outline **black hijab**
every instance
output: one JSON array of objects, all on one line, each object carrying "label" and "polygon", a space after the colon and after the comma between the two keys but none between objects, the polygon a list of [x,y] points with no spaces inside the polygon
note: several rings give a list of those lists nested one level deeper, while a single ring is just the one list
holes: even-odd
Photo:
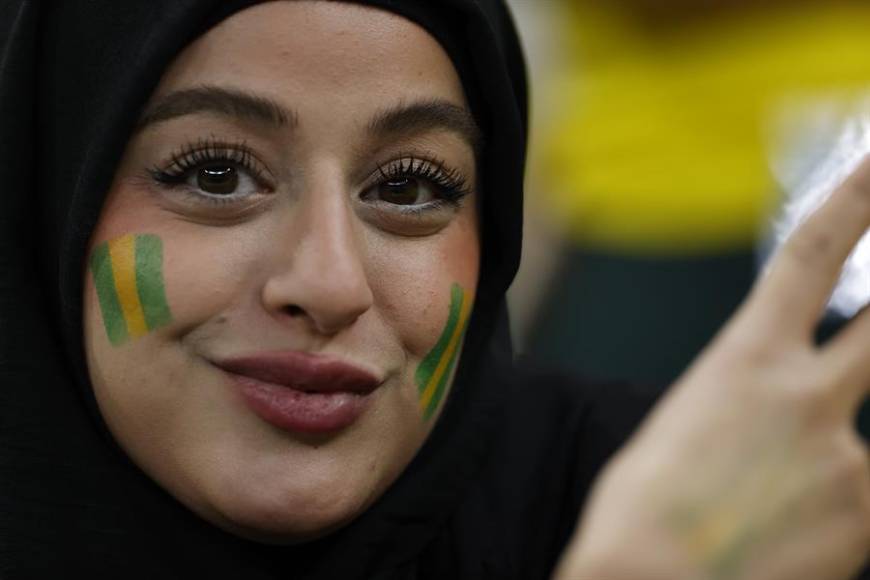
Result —
[{"label": "black hijab", "polygon": [[526,124],[526,80],[518,40],[507,9],[500,0],[375,0],[363,2],[401,14],[427,29],[446,49],[462,79],[487,145],[479,162],[482,187],[482,268],[477,298],[453,392],[435,430],[403,475],[373,507],[345,528],[321,540],[294,547],[267,546],[233,537],[198,518],[134,467],[113,440],[98,411],[88,379],[82,341],[82,273],[85,248],[119,159],[145,102],[175,54],[210,27],[254,0],[150,0],[146,2],[0,0],[0,137],[4,159],[0,166],[0,481],[0,578],[61,577],[84,571],[126,577],[177,577],[187,571],[203,577],[275,578],[370,578],[399,569],[424,547],[461,497],[490,450],[503,418],[502,386],[493,369],[508,368],[510,351],[504,295],[519,262]]}]

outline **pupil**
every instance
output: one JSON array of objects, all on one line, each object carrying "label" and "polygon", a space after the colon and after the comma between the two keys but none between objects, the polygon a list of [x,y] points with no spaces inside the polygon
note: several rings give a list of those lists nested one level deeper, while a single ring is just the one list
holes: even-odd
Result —
[{"label": "pupil", "polygon": [[216,194],[230,194],[234,192],[238,185],[238,175],[235,168],[227,166],[215,166],[200,169],[197,176],[197,184],[200,189],[209,193]]},{"label": "pupil", "polygon": [[389,181],[379,186],[381,199],[390,203],[401,205],[412,205],[417,201],[419,193],[419,184],[416,180],[406,179]]}]

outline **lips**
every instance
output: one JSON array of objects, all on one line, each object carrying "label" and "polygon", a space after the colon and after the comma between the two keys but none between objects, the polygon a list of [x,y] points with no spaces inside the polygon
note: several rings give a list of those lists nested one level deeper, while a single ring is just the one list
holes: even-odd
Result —
[{"label": "lips", "polygon": [[371,393],[383,382],[371,372],[331,356],[294,351],[260,353],[217,361],[215,365],[224,370],[238,387],[246,405],[265,421],[286,431],[305,433],[327,433],[343,429],[356,421],[369,405]]}]

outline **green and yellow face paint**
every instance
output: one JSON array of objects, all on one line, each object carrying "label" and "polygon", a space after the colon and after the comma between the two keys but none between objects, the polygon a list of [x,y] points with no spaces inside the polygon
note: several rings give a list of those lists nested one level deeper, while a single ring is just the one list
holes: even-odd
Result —
[{"label": "green and yellow face paint", "polygon": [[471,300],[463,288],[456,284],[452,284],[448,320],[442,333],[436,344],[419,365],[415,377],[418,388],[420,408],[425,420],[431,418],[446,393],[446,387],[458,357],[461,342],[471,309]]},{"label": "green and yellow face paint", "polygon": [[128,234],[102,243],[95,248],[90,259],[90,268],[98,298],[108,339],[112,345],[118,346],[130,339],[139,337],[172,321],[172,316],[166,299],[163,275],[163,256],[162,241],[158,236],[150,234]]}]

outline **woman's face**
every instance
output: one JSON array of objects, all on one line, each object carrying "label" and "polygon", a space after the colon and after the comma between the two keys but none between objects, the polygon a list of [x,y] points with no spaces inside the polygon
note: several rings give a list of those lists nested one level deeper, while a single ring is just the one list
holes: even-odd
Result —
[{"label": "woman's face", "polygon": [[406,466],[428,436],[448,392],[477,282],[479,262],[475,162],[476,133],[458,76],[444,50],[421,27],[391,13],[352,4],[300,1],[263,3],[233,15],[189,46],[168,68],[127,147],[90,244],[85,279],[84,317],[89,370],[100,410],[119,444],[147,474],[201,517],[235,534],[270,543],[293,542],[321,535],[349,521],[380,496]]}]

